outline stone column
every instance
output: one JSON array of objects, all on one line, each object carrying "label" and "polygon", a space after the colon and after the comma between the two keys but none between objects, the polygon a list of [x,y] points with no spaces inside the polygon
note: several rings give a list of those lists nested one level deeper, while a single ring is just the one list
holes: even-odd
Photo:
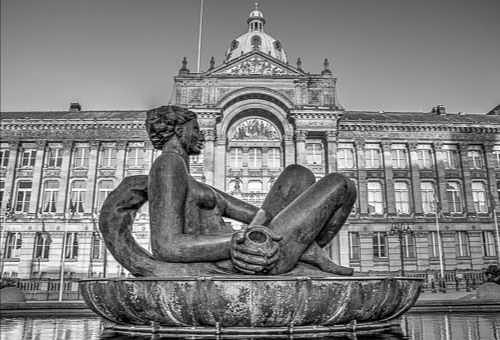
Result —
[{"label": "stone column", "polygon": [[87,175],[87,193],[88,193],[85,197],[85,201],[84,206],[86,214],[91,214],[93,213],[96,190],[96,184],[97,162],[98,151],[99,145],[99,141],[89,141],[89,159]]},{"label": "stone column", "polygon": [[143,168],[144,170],[143,174],[148,174],[151,168],[153,160],[153,154],[154,148],[151,142],[148,140],[149,141],[145,141],[145,163]]},{"label": "stone column", "polygon": [[382,145],[383,156],[383,160],[385,175],[385,184],[387,199],[387,212],[390,216],[398,213],[396,209],[395,200],[395,194],[393,176],[392,161],[391,148],[390,143],[384,142]]},{"label": "stone column", "polygon": [[294,164],[296,163],[295,154],[295,147],[293,139],[293,137],[285,134],[284,139],[284,149],[285,153],[284,154],[285,158],[284,161],[285,167],[289,165]]},{"label": "stone column", "polygon": [[326,154],[327,162],[326,173],[332,173],[337,171],[337,138],[336,131],[331,130],[333,131],[327,131],[326,133],[327,149],[327,156]]},{"label": "stone column", "polygon": [[125,163],[126,159],[126,153],[127,141],[117,141],[116,144],[117,153],[116,154],[116,167],[115,178],[117,179],[116,184],[117,185],[120,183],[124,176]]},{"label": "stone column", "polygon": [[367,173],[365,169],[364,147],[365,147],[364,141],[360,140],[355,140],[355,148],[357,160],[358,170],[358,180],[359,202],[359,207],[360,215],[368,215],[367,178]]},{"label": "stone column", "polygon": [[491,212],[493,210],[493,206],[496,201],[496,212],[500,211],[500,201],[499,203],[500,198],[498,194],[497,187],[497,181],[495,169],[496,162],[494,152],[493,154],[494,149],[494,145],[491,143],[486,143],[485,146],[485,160],[487,171],[488,180],[490,196],[494,201],[489,200],[490,208]]},{"label": "stone column", "polygon": [[63,144],[62,155],[62,160],[60,176],[60,190],[58,194],[56,206],[56,211],[64,216],[64,211],[65,213],[67,205],[66,202],[67,197],[69,201],[69,176],[71,164],[71,154],[73,141],[66,140],[61,144]]},{"label": "stone column", "polygon": [[439,193],[441,207],[443,212],[449,212],[448,202],[446,192],[446,179],[445,175],[444,162],[443,147],[442,143],[434,143],[435,156],[435,160],[437,175],[438,187],[437,189]]},{"label": "stone column", "polygon": [[305,145],[308,132],[304,130],[296,130],[295,133],[295,141],[296,159],[296,163],[301,165],[306,166],[306,149]]},{"label": "stone column", "polygon": [[473,204],[472,190],[471,164],[467,156],[467,151],[468,147],[466,143],[460,143],[459,154],[460,152],[461,166],[463,174],[464,194],[464,200],[466,207],[466,211],[468,215],[475,215],[474,202]]},{"label": "stone column", "polygon": [[38,205],[41,189],[43,172],[44,160],[45,149],[47,142],[46,140],[42,140],[37,142],[37,148],[35,162],[33,169],[32,193],[31,195],[29,213],[38,214]]},{"label": "stone column", "polygon": [[481,231],[477,230],[468,231],[470,249],[470,253],[471,263],[472,269],[478,270],[484,268],[483,252],[482,237]]},{"label": "stone column", "polygon": [[1,206],[5,209],[9,200],[10,200],[11,208],[15,207],[14,206],[14,183],[17,165],[17,159],[19,148],[19,141],[9,141],[9,158],[6,171],[5,183],[3,201]]},{"label": "stone column", "polygon": [[204,159],[203,157],[204,167],[204,175],[206,179],[206,183],[210,185],[214,185],[215,165],[214,153],[215,147],[215,131],[212,127],[212,129],[208,129],[204,130],[205,143],[203,153]]},{"label": "stone column", "polygon": [[411,171],[411,181],[413,197],[414,206],[414,210],[416,215],[422,215],[423,213],[422,204],[422,200],[420,186],[420,177],[418,164],[417,149],[417,143],[409,143],[409,159]]},{"label": "stone column", "polygon": [[225,191],[225,180],[226,158],[226,140],[225,136],[221,135],[217,135],[215,142],[214,154],[214,186],[219,189]]}]

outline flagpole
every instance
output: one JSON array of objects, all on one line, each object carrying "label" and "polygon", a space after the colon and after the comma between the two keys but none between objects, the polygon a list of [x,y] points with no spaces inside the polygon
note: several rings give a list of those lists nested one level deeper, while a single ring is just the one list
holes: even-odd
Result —
[{"label": "flagpole", "polygon": [[197,63],[197,73],[200,73],[201,55],[202,36],[203,16],[203,5],[204,1],[202,0],[200,0],[200,6],[199,25],[198,44]]}]

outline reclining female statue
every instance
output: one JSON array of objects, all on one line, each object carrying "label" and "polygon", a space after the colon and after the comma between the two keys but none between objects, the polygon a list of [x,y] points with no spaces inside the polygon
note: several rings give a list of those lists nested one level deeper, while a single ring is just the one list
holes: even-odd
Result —
[{"label": "reclining female statue", "polygon": [[[356,197],[356,192],[352,181],[339,174],[329,174],[316,182],[312,173],[304,167],[296,165],[286,167],[272,187],[260,209],[210,186],[195,180],[189,173],[188,156],[199,154],[203,146],[204,138],[200,131],[195,112],[176,106],[163,106],[147,112],[146,127],[153,146],[162,152],[152,165],[149,176],[143,175],[127,177],[107,198],[101,211],[99,225],[107,247],[118,262],[136,276],[168,276],[227,274],[262,274],[269,275],[310,274],[318,276],[337,275],[352,275],[352,269],[340,266],[332,262],[323,249],[339,231],[350,213]],[[136,243],[131,232],[136,211],[147,201],[149,202],[150,220],[151,254]],[[227,217],[251,226],[234,233],[224,222],[222,217]],[[256,231],[253,236],[249,234],[252,230]]]}]

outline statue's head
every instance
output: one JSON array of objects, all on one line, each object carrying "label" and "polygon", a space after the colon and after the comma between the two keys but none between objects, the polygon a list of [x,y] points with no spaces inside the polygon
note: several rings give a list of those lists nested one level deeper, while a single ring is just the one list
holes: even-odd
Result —
[{"label": "statue's head", "polygon": [[162,149],[166,142],[173,138],[177,138],[188,155],[195,155],[200,153],[203,146],[204,138],[199,128],[196,114],[190,110],[177,106],[170,105],[163,106],[147,111],[146,124],[146,128],[150,139],[155,149]]}]

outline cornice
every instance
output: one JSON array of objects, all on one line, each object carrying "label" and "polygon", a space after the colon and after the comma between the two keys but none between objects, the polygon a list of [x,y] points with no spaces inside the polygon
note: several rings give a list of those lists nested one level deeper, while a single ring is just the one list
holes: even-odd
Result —
[{"label": "cornice", "polygon": [[443,131],[450,132],[473,133],[500,133],[500,126],[490,125],[480,126],[458,125],[426,124],[400,124],[394,123],[386,124],[388,123],[366,122],[367,123],[341,121],[339,128],[340,131],[394,131],[417,132],[439,132]]},{"label": "cornice", "polygon": [[77,120],[73,121],[65,120],[41,120],[19,119],[11,119],[9,120],[3,120],[0,124],[0,129],[3,131],[17,131],[34,130],[38,131],[43,130],[77,130],[100,129],[104,128],[107,129],[145,129],[145,123],[142,121],[130,121],[118,120],[114,121],[106,120]]}]

